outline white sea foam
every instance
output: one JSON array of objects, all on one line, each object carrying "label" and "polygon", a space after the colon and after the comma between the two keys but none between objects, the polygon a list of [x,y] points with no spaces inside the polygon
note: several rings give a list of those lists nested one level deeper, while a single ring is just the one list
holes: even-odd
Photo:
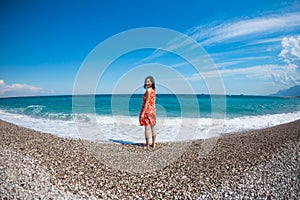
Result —
[{"label": "white sea foam", "polygon": [[[65,137],[80,138],[92,140],[107,140],[124,143],[129,142],[144,142],[144,138],[143,127],[139,126],[138,119],[137,117],[120,116],[94,116],[90,114],[82,114],[74,115],[74,120],[58,120],[42,118],[36,118],[26,115],[9,113],[2,110],[0,110],[0,119],[25,127],[47,133],[51,133],[60,137]],[[163,118],[157,117],[157,125],[158,141],[174,141],[209,138],[210,137],[222,134],[242,131],[265,128],[294,121],[300,119],[300,110],[292,113],[275,114],[269,115],[249,116],[239,117],[228,119],[192,118]]]}]

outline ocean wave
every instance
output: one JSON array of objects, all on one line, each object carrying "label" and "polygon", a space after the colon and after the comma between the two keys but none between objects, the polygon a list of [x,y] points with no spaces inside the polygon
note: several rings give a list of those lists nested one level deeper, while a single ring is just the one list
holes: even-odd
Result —
[{"label": "ocean wave", "polygon": [[[74,114],[67,120],[59,114],[57,116],[50,118],[38,118],[31,115],[12,113],[0,110],[0,119],[28,128],[34,129],[42,132],[49,133],[62,137],[66,137],[79,138],[93,140],[120,140],[136,142],[143,142],[144,138],[143,127],[139,126],[138,117],[136,116],[110,116],[86,114]],[[201,118],[196,118],[174,117],[170,118],[166,117],[157,117],[157,125],[158,141],[173,141],[208,138],[222,134],[265,128],[294,121],[300,119],[300,111],[290,113],[274,114],[251,116],[247,116],[221,119]],[[44,107],[33,106],[26,109],[32,109],[32,112],[40,112],[38,111]]]},{"label": "ocean wave", "polygon": [[27,115],[31,117],[37,118],[41,118],[57,120],[72,120],[73,116],[73,114],[66,113],[60,112],[56,112],[56,113],[48,111],[47,110],[46,106],[40,105],[30,105],[24,108],[19,108],[7,109],[7,111],[11,113],[23,115]]}]

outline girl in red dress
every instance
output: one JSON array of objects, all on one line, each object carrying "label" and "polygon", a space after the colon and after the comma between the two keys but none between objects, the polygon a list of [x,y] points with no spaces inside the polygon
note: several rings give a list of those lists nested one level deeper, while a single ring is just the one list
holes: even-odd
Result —
[{"label": "girl in red dress", "polygon": [[150,146],[149,144],[150,130],[151,127],[152,135],[152,147],[155,148],[156,142],[156,131],[155,127],[156,123],[156,110],[155,106],[156,94],[154,78],[152,76],[148,76],[145,80],[144,87],[146,90],[145,94],[143,96],[143,102],[139,117],[139,122],[141,126],[145,126],[145,134],[146,146],[148,150]]}]

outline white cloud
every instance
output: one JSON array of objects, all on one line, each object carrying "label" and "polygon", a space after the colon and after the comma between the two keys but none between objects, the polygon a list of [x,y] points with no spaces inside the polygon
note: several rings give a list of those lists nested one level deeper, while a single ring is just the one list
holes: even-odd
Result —
[{"label": "white cloud", "polygon": [[[240,39],[248,40],[250,36],[251,38],[259,36],[268,35],[273,33],[282,32],[292,29],[299,28],[300,24],[300,11],[295,13],[288,13],[277,15],[272,15],[247,19],[237,20],[233,22],[231,21],[224,22],[216,26],[211,28],[207,28],[202,26],[194,28],[195,30],[192,36],[195,40],[200,41],[203,46],[208,45],[216,43],[224,42],[228,42],[234,40],[242,40]],[[205,31],[202,30],[205,29]]]},{"label": "white cloud", "polygon": [[247,43],[248,44],[241,45],[241,47],[253,45],[265,44],[272,43],[278,43],[282,40],[283,36],[278,36],[280,37],[268,38],[267,38],[255,40],[252,41]]},{"label": "white cloud", "polygon": [[245,68],[227,69],[206,72],[199,74],[194,74],[190,77],[186,78],[189,80],[197,80],[205,78],[205,79],[210,78],[215,78],[220,75],[222,79],[223,78],[229,77],[229,76],[237,78],[241,78],[241,76],[248,77],[246,78],[253,79],[270,79],[279,84],[286,86],[296,85],[300,83],[299,75],[297,71],[297,67],[294,65],[258,65],[256,66],[249,67]]},{"label": "white cloud", "polygon": [[229,66],[231,66],[245,62],[241,59],[237,59],[239,60],[233,60],[229,61],[221,62],[216,63],[216,66],[221,69],[225,68]]},{"label": "white cloud", "polygon": [[[282,48],[281,52],[278,56],[288,65],[287,68],[287,72],[290,72],[286,75],[285,80],[287,81],[291,81],[295,84],[292,85],[296,85],[300,84],[300,35],[297,37],[298,36],[294,37],[293,36],[289,37],[284,37],[281,42]],[[275,80],[279,77],[274,77]]]},{"label": "white cloud", "polygon": [[299,68],[300,54],[300,35],[297,37],[284,37],[281,42],[282,48],[281,53],[280,51],[279,57],[283,59],[284,61],[285,62],[289,64],[292,63],[296,64]]},{"label": "white cloud", "polygon": [[[241,47],[250,45],[254,45],[266,43],[274,43],[278,42],[282,39],[284,34],[290,31],[295,30],[299,30],[300,24],[300,12],[293,12],[295,13],[290,13],[267,15],[253,18],[249,19],[240,19],[224,21],[224,22],[219,21],[215,21],[211,23],[193,27],[184,33],[189,36],[195,40],[201,44],[199,45],[207,46],[222,43],[228,43],[237,41],[241,42],[242,41],[247,42],[243,45],[239,47],[239,52]],[[188,49],[192,53],[195,46],[191,45],[191,40],[187,40],[182,38],[176,38],[168,44],[167,43],[166,49],[172,50],[180,48]],[[163,56],[165,52],[159,50],[155,50],[150,56],[142,61],[146,61]],[[273,38],[269,38],[272,33],[280,34]],[[262,50],[266,50],[265,48]]]},{"label": "white cloud", "polygon": [[267,72],[271,71],[269,70],[275,67],[271,65],[267,65],[263,66],[256,66],[245,68],[226,69],[217,70],[213,71],[206,72],[199,74],[195,74],[188,79],[192,80],[196,80],[203,77],[206,78],[213,78],[220,75],[223,77],[239,75],[256,76],[269,76],[269,74],[265,72]]},{"label": "white cloud", "polygon": [[[227,67],[243,63],[255,60],[261,60],[273,58],[272,56],[247,56],[249,57],[244,57],[232,59],[225,61],[218,62],[216,61],[214,62],[216,67],[220,69],[223,69]],[[196,64],[202,64],[206,59],[208,64],[213,62],[212,58],[207,56],[206,57],[202,56],[203,57],[199,57],[193,60],[192,61]],[[169,66],[175,68],[180,67],[185,67],[191,64],[186,61],[183,62],[177,63]],[[220,54],[215,54],[211,57],[216,57]],[[207,69],[200,65],[203,70]],[[212,68],[208,68],[209,70],[214,69]],[[224,53],[219,53],[222,54]],[[212,66],[211,64],[210,66]]]},{"label": "white cloud", "polygon": [[[220,45],[225,44],[223,52],[214,53],[210,55],[216,63],[218,69],[213,69],[199,74],[197,73],[187,77],[188,80],[203,80],[203,78],[215,78],[220,75],[224,78],[230,78],[230,82],[234,84],[236,80],[246,78],[248,82],[261,80],[276,85],[276,87],[289,87],[300,84],[300,36],[292,36],[300,31],[300,12],[286,13],[259,16],[254,18],[230,20],[222,22],[218,21],[194,27],[185,33],[204,46]],[[189,47],[189,53],[193,53],[193,46],[187,41],[172,40],[174,41],[168,45],[173,49],[185,47]],[[241,63],[249,67],[227,69],[228,66],[236,65]],[[150,57],[151,59],[160,57],[164,55],[162,52],[154,52]],[[173,64],[173,67],[182,67],[188,64],[185,62]],[[259,59],[261,64],[251,66],[253,59],[256,64]],[[231,47],[227,49],[228,44],[232,44]],[[281,64],[278,59],[285,61]],[[280,54],[274,53],[281,50]]]},{"label": "white cloud", "polygon": [[272,78],[275,82],[285,86],[289,87],[300,84],[299,74],[298,73],[295,66],[293,65],[288,65],[280,71],[276,73],[271,73]]},{"label": "white cloud", "polygon": [[8,85],[3,81],[5,80],[0,80],[0,96],[18,96],[29,95],[33,95],[39,93],[41,90],[41,88],[36,87],[28,85],[16,83],[17,84]]},{"label": "white cloud", "polygon": [[[221,75],[221,77],[226,77],[230,76],[235,77],[239,77],[243,76],[247,78],[262,79],[268,79],[272,80],[277,84],[286,86],[290,87],[291,86],[300,84],[300,42],[300,36],[295,37],[291,36],[292,37],[284,37],[281,42],[282,48],[281,52],[278,56],[287,64],[283,65],[276,65],[272,64],[264,65],[260,65],[249,67],[244,68],[226,69],[221,69],[216,71],[212,71],[206,72],[199,74],[195,74],[187,79],[191,80],[196,80],[204,78],[213,78],[217,76]],[[253,59],[256,57],[249,57],[249,59]]]}]

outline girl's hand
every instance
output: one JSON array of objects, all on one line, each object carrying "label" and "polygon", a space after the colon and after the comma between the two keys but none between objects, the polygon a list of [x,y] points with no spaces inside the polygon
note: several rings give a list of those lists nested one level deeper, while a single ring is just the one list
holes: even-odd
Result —
[{"label": "girl's hand", "polygon": [[143,120],[144,118],[145,113],[143,113],[140,115],[140,119]]}]

